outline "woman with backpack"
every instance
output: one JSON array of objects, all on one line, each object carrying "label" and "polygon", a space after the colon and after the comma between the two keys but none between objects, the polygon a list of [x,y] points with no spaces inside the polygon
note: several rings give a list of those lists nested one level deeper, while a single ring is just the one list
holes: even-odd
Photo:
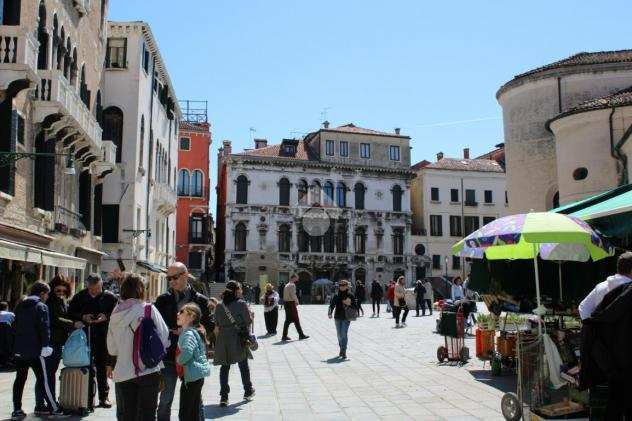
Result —
[{"label": "woman with backpack", "polygon": [[228,397],[230,390],[228,382],[231,364],[238,364],[244,390],[244,400],[250,400],[256,394],[251,382],[248,359],[252,359],[252,354],[242,335],[245,331],[249,333],[253,318],[247,303],[242,299],[243,293],[240,283],[236,281],[230,281],[226,283],[226,288],[222,295],[222,301],[215,309],[215,334],[216,338],[214,358],[214,365],[220,365],[220,407],[226,407],[228,403]]},{"label": "woman with backpack", "polygon": [[341,280],[338,284],[338,291],[332,298],[329,307],[328,317],[331,319],[333,314],[340,350],[339,357],[346,359],[348,355],[346,355],[348,340],[348,330],[350,326],[350,320],[347,316],[347,308],[355,310],[357,316],[357,303],[353,294],[349,292],[349,282],[346,280]]},{"label": "woman with backpack", "polygon": [[[112,373],[108,370],[108,376],[117,384],[116,391],[122,396],[117,396],[117,402],[121,402],[123,407],[120,413],[123,421],[152,421],[156,419],[156,413],[161,377],[160,371],[163,366],[162,361],[151,367],[147,366],[142,362],[151,357],[158,359],[161,345],[163,357],[169,342],[169,331],[163,319],[158,311],[153,305],[145,303],[145,284],[143,278],[136,274],[128,274],[121,285],[120,292],[121,301],[115,308],[112,313],[107,334],[107,346],[109,354],[117,359]],[[145,349],[148,345],[145,339],[149,333],[155,333],[160,340],[160,344],[151,343],[151,349]],[[143,333],[145,329],[149,331]]]},{"label": "woman with backpack", "polygon": [[205,330],[200,324],[202,313],[200,307],[194,303],[188,303],[182,307],[177,316],[177,324],[182,330],[178,340],[176,352],[176,369],[182,381],[180,389],[179,416],[179,421],[196,421],[200,419],[200,408],[202,404],[202,398],[201,393],[205,377],[210,375],[210,366],[207,359],[206,349]]}]

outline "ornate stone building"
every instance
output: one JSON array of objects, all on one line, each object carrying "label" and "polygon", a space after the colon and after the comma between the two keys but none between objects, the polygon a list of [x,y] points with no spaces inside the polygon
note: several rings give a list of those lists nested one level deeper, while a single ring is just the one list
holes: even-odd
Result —
[{"label": "ornate stone building", "polygon": [[617,149],[629,125],[628,111],[623,107],[629,104],[629,95],[624,90],[632,86],[632,49],[578,54],[518,75],[501,87],[496,96],[503,110],[506,156],[507,184],[509,199],[509,213],[545,210],[605,191],[622,183],[627,170],[624,155],[625,147]]},{"label": "ornate stone building", "polygon": [[299,139],[284,139],[281,144],[268,146],[266,140],[255,138],[255,149],[233,154],[230,142],[225,141],[218,159],[217,262],[223,262],[225,277],[253,283],[269,281],[276,285],[286,282],[291,273],[298,272],[300,279],[299,288],[305,300],[310,298],[312,281],[323,278],[334,281],[344,278],[354,281],[378,279],[384,282],[400,275],[411,281],[413,261],[409,252],[411,230],[410,183],[414,175],[410,170],[410,138],[396,129],[393,134],[347,125],[331,129],[326,121],[322,128]]},{"label": "ornate stone building", "polygon": [[79,287],[88,272],[99,272],[101,264],[101,224],[98,193],[106,175],[112,167],[116,150],[112,142],[103,139],[100,125],[102,76],[105,44],[107,1],[4,0],[0,17],[0,281],[1,295],[14,301],[33,280],[40,278],[50,279],[57,272],[69,275]]}]

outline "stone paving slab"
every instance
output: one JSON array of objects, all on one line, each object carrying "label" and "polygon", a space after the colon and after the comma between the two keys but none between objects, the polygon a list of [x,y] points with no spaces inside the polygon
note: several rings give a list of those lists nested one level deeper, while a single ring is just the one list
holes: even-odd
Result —
[{"label": "stone paving slab", "polygon": [[[259,350],[255,352],[251,367],[252,380],[257,392],[255,399],[251,402],[242,401],[243,392],[237,367],[231,368],[230,381],[232,390],[229,408],[219,408],[219,368],[213,367],[211,376],[205,380],[203,395],[207,419],[320,421],[333,420],[502,420],[500,400],[507,386],[489,375],[489,366],[484,369],[482,363],[474,358],[463,367],[452,364],[439,365],[436,360],[436,348],[443,344],[443,338],[433,333],[436,316],[414,317],[414,311],[409,314],[407,327],[396,330],[390,314],[383,312],[380,318],[372,318],[370,312],[350,325],[348,360],[343,362],[337,358],[338,350],[334,323],[327,318],[327,307],[320,305],[299,306],[301,323],[305,331],[312,338],[302,341],[280,342],[280,335],[284,314],[279,315],[279,336],[261,338]],[[11,411],[13,373],[0,373],[0,419],[8,417]],[[34,407],[33,386],[34,380],[31,374],[24,393],[24,410],[31,413]],[[262,335],[265,331],[262,306],[255,306],[255,332]],[[87,419],[102,420],[114,420],[116,411],[98,409]],[[470,349],[470,355],[474,355],[474,340],[468,337],[466,344]],[[177,420],[178,394],[177,390],[172,419]],[[298,338],[296,331],[291,326],[290,337]],[[29,415],[30,420],[39,418]],[[365,304],[365,311],[371,308]]]}]

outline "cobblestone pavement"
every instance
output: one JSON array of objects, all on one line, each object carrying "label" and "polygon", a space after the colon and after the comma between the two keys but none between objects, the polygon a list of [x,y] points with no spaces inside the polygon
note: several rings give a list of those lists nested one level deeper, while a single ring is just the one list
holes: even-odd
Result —
[{"label": "cobblestone pavement", "polygon": [[[504,378],[492,378],[475,357],[464,367],[436,364],[436,348],[443,343],[443,338],[433,333],[436,316],[414,317],[414,310],[409,315],[407,328],[395,329],[391,314],[383,312],[380,318],[371,318],[370,305],[364,304],[366,315],[352,323],[349,333],[348,361],[341,361],[337,358],[338,350],[334,324],[328,319],[326,306],[308,305],[299,307],[301,322],[310,339],[298,342],[296,330],[290,326],[290,336],[296,340],[285,343],[279,342],[284,315],[280,314],[278,336],[260,338],[260,347],[251,363],[251,373],[256,392],[255,400],[247,403],[242,400],[243,392],[237,367],[231,368],[230,381],[232,389],[229,408],[219,408],[219,370],[215,366],[204,384],[203,396],[207,418],[234,420],[398,420],[501,420],[500,407]],[[0,382],[0,417],[9,417],[11,410],[11,391],[14,373],[1,373]],[[33,411],[33,375],[31,374],[25,390],[24,411]],[[115,408],[109,410],[98,409],[87,419],[114,420]],[[257,335],[265,333],[262,306],[255,306]],[[470,354],[474,354],[474,340],[466,339]],[[177,419],[177,396],[172,419]]]}]

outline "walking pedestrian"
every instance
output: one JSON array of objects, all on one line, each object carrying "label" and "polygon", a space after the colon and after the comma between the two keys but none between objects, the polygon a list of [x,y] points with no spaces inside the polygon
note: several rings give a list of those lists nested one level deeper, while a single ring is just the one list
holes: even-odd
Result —
[{"label": "walking pedestrian", "polygon": [[259,304],[260,302],[261,288],[258,282],[257,282],[254,287],[253,290],[254,300],[254,304]]},{"label": "walking pedestrian", "polygon": [[[405,296],[405,280],[404,276],[400,276],[394,286],[394,314],[396,321],[396,328],[402,327],[406,327],[406,319],[409,312],[409,309],[406,303]],[[400,315],[403,310],[403,314],[401,320],[401,326],[400,323]]]},{"label": "walking pedestrian", "polygon": [[227,407],[230,388],[228,380],[231,364],[238,364],[241,376],[245,400],[250,400],[254,397],[255,393],[250,377],[248,359],[252,359],[252,353],[244,341],[240,331],[247,329],[249,330],[252,323],[252,315],[247,303],[243,299],[243,291],[241,285],[235,281],[229,281],[226,285],[221,304],[217,306],[215,313],[215,324],[216,343],[214,357],[214,365],[220,365],[220,407]]},{"label": "walking pedestrian", "polygon": [[[53,398],[55,398],[57,372],[61,359],[63,347],[71,331],[75,329],[79,329],[84,327],[83,323],[79,321],[73,321],[71,317],[68,313],[68,305],[67,301],[71,292],[71,286],[67,279],[62,275],[57,275],[52,280],[50,284],[51,292],[46,302],[49,314],[50,330],[50,345],[53,350],[52,354],[45,358],[46,368],[46,378],[48,382],[48,387]],[[41,416],[50,414],[51,408],[47,407],[44,394],[45,388],[36,381],[35,390],[35,415]]]},{"label": "walking pedestrian", "polygon": [[425,287],[421,280],[417,280],[416,283],[414,290],[416,302],[416,317],[420,316],[419,312],[420,308],[424,308],[424,304],[423,299],[424,301]]},{"label": "walking pedestrian", "polygon": [[390,282],[389,280],[389,285],[387,291],[387,299],[388,301],[387,312],[393,312],[393,318],[395,317],[394,312],[394,301],[395,283],[392,279]]},{"label": "walking pedestrian", "polygon": [[[166,278],[170,286],[169,290],[156,299],[155,304],[169,330],[170,345],[163,361],[164,367],[161,372],[164,380],[164,388],[160,394],[157,415],[158,421],[169,421],[173,399],[178,378],[175,363],[175,354],[181,329],[177,326],[177,314],[185,304],[194,303],[198,305],[202,312],[201,324],[210,332],[212,328],[212,321],[208,308],[208,299],[193,288],[189,282],[190,275],[186,266],[180,262],[175,262],[168,267]],[[200,405],[200,416],[203,416],[203,409]]]},{"label": "walking pedestrian", "polygon": [[266,290],[264,295],[262,297],[264,308],[264,316],[267,334],[270,335],[277,335],[279,294],[273,289],[273,285],[269,282],[266,286]]},{"label": "walking pedestrian", "polygon": [[183,306],[178,313],[177,322],[182,330],[178,340],[176,361],[179,376],[182,380],[180,391],[179,416],[179,421],[203,421],[199,409],[202,405],[202,388],[204,384],[204,378],[210,375],[210,366],[207,359],[206,350],[205,330],[200,324],[202,313],[201,308],[192,302]]},{"label": "walking pedestrian", "polygon": [[96,274],[89,274],[86,280],[87,287],[74,295],[69,304],[68,312],[74,320],[83,322],[88,328],[91,362],[89,380],[89,398],[88,402],[89,410],[94,410],[95,386],[95,378],[98,388],[99,407],[108,408],[112,406],[109,400],[109,389],[106,366],[111,365],[107,351],[106,340],[109,318],[118,301],[115,295],[108,291],[103,291],[103,283],[100,276]]},{"label": "walking pedestrian", "polygon": [[282,341],[289,341],[288,332],[289,326],[293,322],[299,335],[300,340],[308,339],[309,335],[305,335],[301,327],[298,312],[298,308],[299,302],[296,293],[296,283],[298,280],[298,275],[294,274],[290,277],[289,282],[284,286],[283,297],[285,314],[285,318],[283,330]]},{"label": "walking pedestrian", "polygon": [[332,298],[329,307],[328,317],[331,319],[333,314],[340,350],[339,357],[347,359],[348,333],[350,325],[350,320],[347,319],[345,307],[357,307],[356,297],[349,291],[349,282],[346,280],[341,280],[338,284],[338,291]]},{"label": "walking pedestrian", "polygon": [[426,309],[427,307],[429,311],[429,315],[432,315],[433,311],[434,293],[432,284],[429,279],[426,279],[424,285],[425,289],[423,306],[422,307],[422,315],[425,316]]},{"label": "walking pedestrian", "polygon": [[358,279],[356,287],[355,296],[359,313],[363,316],[364,316],[364,312],[362,306],[362,304],[366,297],[366,289],[363,282],[359,280]]},{"label": "walking pedestrian", "polygon": [[46,377],[47,369],[45,359],[54,353],[50,343],[50,329],[48,308],[45,304],[50,292],[50,287],[42,281],[36,281],[31,288],[29,296],[17,305],[15,311],[15,337],[14,348],[16,375],[13,387],[13,412],[10,418],[17,420],[27,416],[22,409],[23,390],[28,376],[29,368],[34,372],[38,384],[44,389],[42,393],[47,405],[51,410],[50,418],[61,418],[65,417],[49,387],[49,383]]},{"label": "walking pedestrian", "polygon": [[112,313],[107,333],[107,348],[110,355],[116,357],[116,362],[113,370],[108,366],[108,375],[116,384],[116,402],[123,407],[116,410],[119,421],[152,421],[156,419],[156,413],[161,377],[162,362],[153,368],[148,368],[139,363],[137,368],[134,361],[135,347],[134,343],[135,333],[145,315],[146,306],[150,307],[151,317],[160,340],[165,349],[169,346],[169,330],[158,310],[153,305],[145,303],[145,283],[143,278],[136,274],[127,274],[120,287],[120,295],[121,301],[115,308]]},{"label": "walking pedestrian", "polygon": [[[375,279],[372,282],[370,295],[372,300],[372,309],[373,313],[372,317],[379,317],[381,301],[383,297],[384,292],[381,284]],[[377,307],[377,312],[375,311]]]}]

